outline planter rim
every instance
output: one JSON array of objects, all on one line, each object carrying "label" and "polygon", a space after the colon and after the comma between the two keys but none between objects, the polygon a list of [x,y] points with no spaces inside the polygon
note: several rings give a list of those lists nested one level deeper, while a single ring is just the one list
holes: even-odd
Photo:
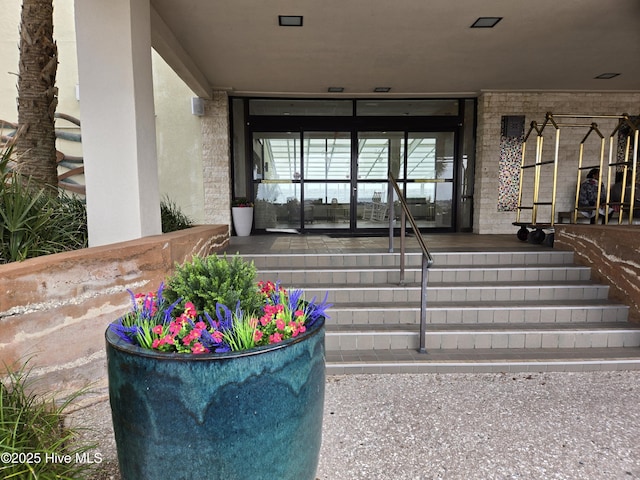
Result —
[{"label": "planter rim", "polygon": [[109,324],[105,332],[105,338],[108,345],[117,350],[128,353],[144,357],[159,359],[183,361],[206,361],[214,359],[229,359],[252,356],[281,349],[302,341],[319,333],[325,323],[325,316],[320,316],[315,323],[302,334],[275,344],[262,346],[248,350],[219,353],[214,352],[198,354],[171,352],[173,353],[160,352],[127,343],[112,331]]}]

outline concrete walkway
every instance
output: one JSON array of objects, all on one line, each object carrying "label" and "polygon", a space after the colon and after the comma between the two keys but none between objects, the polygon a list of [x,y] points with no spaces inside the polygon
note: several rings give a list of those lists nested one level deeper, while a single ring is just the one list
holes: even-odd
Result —
[{"label": "concrete walkway", "polygon": [[[327,377],[322,451],[317,476],[318,480],[472,480],[509,479],[538,480],[608,480],[640,478],[640,372],[633,371],[583,373],[366,375],[332,376]],[[88,427],[104,460],[93,479],[119,480],[108,402],[104,396],[90,407],[75,412],[74,417]]]}]

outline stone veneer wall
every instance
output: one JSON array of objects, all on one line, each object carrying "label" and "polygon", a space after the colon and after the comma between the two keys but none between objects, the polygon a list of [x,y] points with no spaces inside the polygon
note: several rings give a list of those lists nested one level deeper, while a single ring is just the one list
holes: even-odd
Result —
[{"label": "stone veneer wall", "polygon": [[205,223],[212,224],[226,224],[230,230],[231,220],[231,168],[230,145],[229,110],[228,95],[224,92],[214,92],[212,100],[205,101],[205,114],[202,118],[202,129],[204,204]]},{"label": "stone veneer wall", "polygon": [[76,389],[91,382],[106,383],[106,365],[104,333],[108,324],[131,308],[131,300],[127,289],[139,292],[155,291],[177,262],[182,263],[196,254],[204,255],[219,251],[228,245],[228,225],[197,226],[186,230],[119,243],[46,256],[0,266],[0,360],[8,365],[32,357],[33,376],[44,376],[39,386],[60,390]]},{"label": "stone veneer wall", "polygon": [[592,277],[596,280],[610,285],[610,297],[630,306],[629,319],[635,323],[640,323],[640,226],[609,225],[605,226],[597,225],[564,225],[556,225],[554,239],[554,248],[565,250],[574,250],[576,262],[592,268]]},{"label": "stone veneer wall", "polygon": [[[501,212],[497,210],[498,196],[501,120],[503,115],[525,115],[525,134],[529,129],[532,121],[543,122],[548,111],[555,114],[619,115],[625,113],[632,115],[640,115],[640,92],[609,93],[543,92],[484,92],[479,96],[475,178],[474,213],[474,232],[484,234],[516,233],[517,229],[512,224],[516,219],[516,212]],[[567,127],[560,130],[559,165],[556,212],[573,210],[576,187],[579,144],[588,132],[588,127]],[[607,140],[606,156],[608,154],[608,140],[616,124],[616,119],[585,119],[580,122],[588,125],[594,120]],[[595,135],[591,135],[585,145],[585,159],[598,164],[600,144]],[[545,128],[543,159],[554,159],[554,128]],[[550,190],[553,168],[542,168],[542,179],[540,185]],[[525,185],[525,194],[522,205],[531,205],[533,196],[530,185]],[[545,215],[542,211],[538,216],[538,222],[550,222],[550,209]],[[535,154],[535,142],[528,142],[527,158]],[[540,201],[550,201],[551,195],[544,197],[541,192]],[[533,178],[532,168],[524,178]]]}]

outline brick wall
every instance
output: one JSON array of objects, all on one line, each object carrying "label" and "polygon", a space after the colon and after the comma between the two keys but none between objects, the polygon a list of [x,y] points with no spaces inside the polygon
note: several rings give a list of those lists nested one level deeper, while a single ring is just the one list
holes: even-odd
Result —
[{"label": "brick wall", "polygon": [[[557,114],[616,115],[625,114],[640,115],[640,93],[585,93],[485,92],[479,97],[478,106],[477,153],[475,178],[474,231],[483,234],[514,233],[518,230],[512,224],[516,219],[516,212],[498,212],[498,172],[500,148],[501,117],[507,115],[525,115],[525,134],[529,129],[532,121],[543,122],[547,112]],[[560,127],[559,165],[556,204],[556,212],[572,210],[575,198],[579,146],[588,131],[589,127]],[[595,121],[606,140],[605,164],[608,157],[609,138],[617,123],[616,119],[583,119],[577,122],[572,119],[572,123],[589,124]],[[596,135],[590,135],[585,144],[584,162],[599,163],[600,142]],[[543,160],[554,159],[555,129],[547,126],[544,131]],[[551,201],[552,168],[543,167],[540,185],[548,189],[540,193],[539,201]],[[533,182],[528,182],[523,189],[523,205],[531,205],[533,197],[532,190]],[[551,221],[550,210],[540,209],[537,222]],[[535,141],[528,142],[526,158],[535,158]],[[525,180],[534,178],[532,169],[525,174]]]},{"label": "brick wall", "polygon": [[109,323],[127,311],[131,304],[127,288],[139,293],[156,290],[177,262],[182,263],[196,254],[206,255],[223,249],[228,243],[228,226],[201,226],[182,231],[99,247],[95,247],[36,258],[0,266],[0,361],[9,365],[32,358],[33,376],[43,376],[43,382],[37,385],[59,391],[75,389],[95,381],[104,383],[106,379],[106,366],[104,332]]}]

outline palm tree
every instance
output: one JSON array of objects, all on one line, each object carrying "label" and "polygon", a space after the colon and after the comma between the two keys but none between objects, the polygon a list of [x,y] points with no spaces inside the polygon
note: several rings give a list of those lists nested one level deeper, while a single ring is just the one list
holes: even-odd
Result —
[{"label": "palm tree", "polygon": [[57,105],[57,89],[55,84],[58,60],[57,47],[53,39],[53,0],[23,0],[20,28],[20,50],[18,92],[18,129],[19,135],[16,140],[15,151],[18,160],[20,172],[32,178],[42,184],[57,187],[57,173],[54,116]]}]

